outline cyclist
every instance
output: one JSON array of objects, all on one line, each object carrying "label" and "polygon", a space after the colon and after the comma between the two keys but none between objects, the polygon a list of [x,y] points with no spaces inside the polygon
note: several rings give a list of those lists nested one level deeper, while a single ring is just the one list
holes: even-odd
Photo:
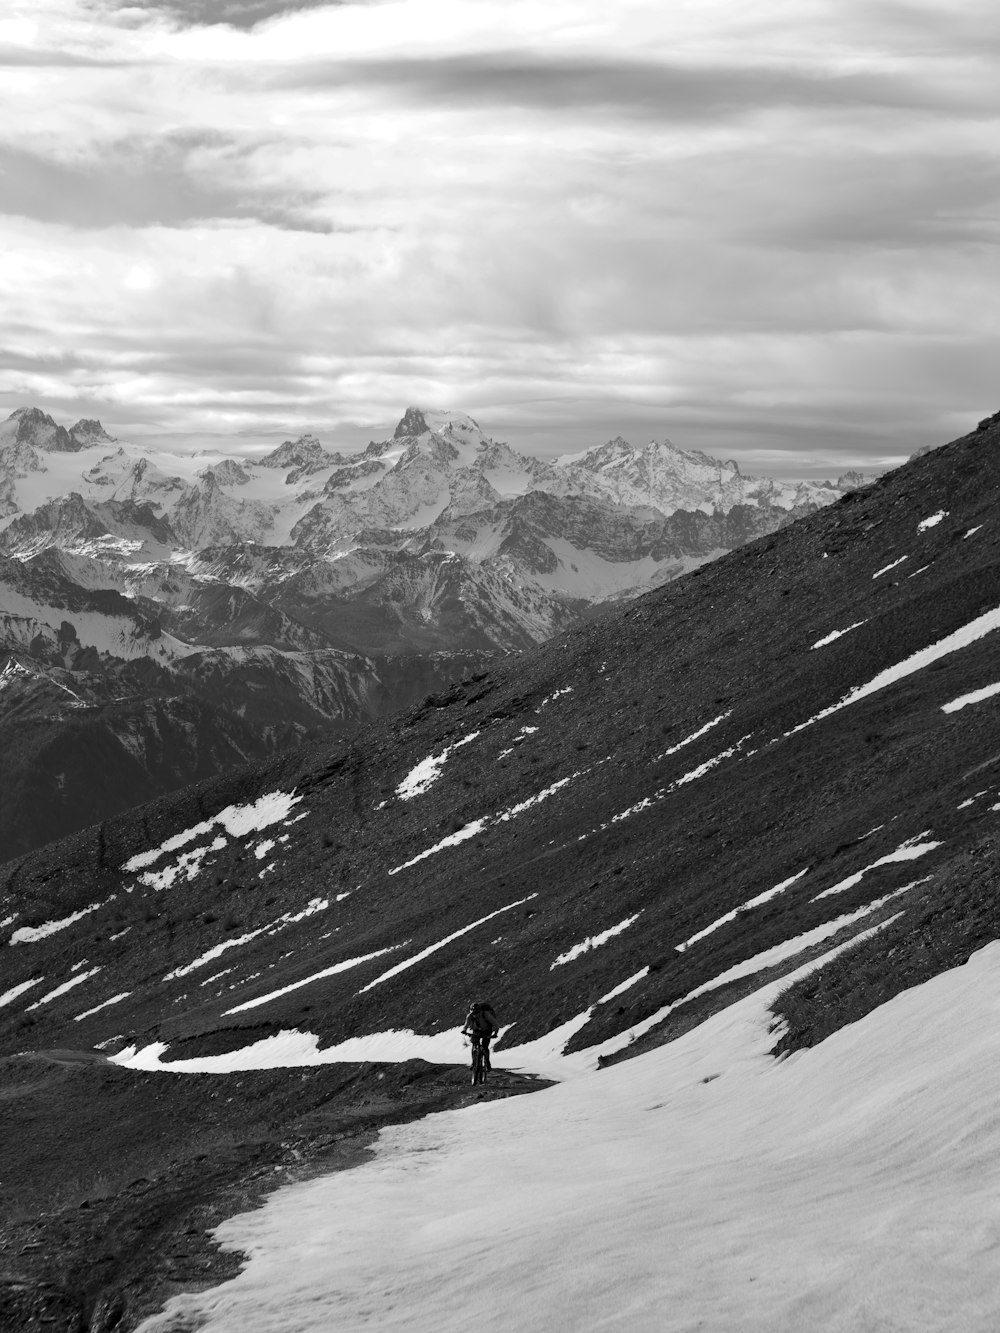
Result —
[{"label": "cyclist", "polygon": [[469,1037],[473,1046],[480,1045],[483,1051],[485,1071],[490,1071],[491,1067],[489,1055],[490,1041],[498,1035],[499,1031],[493,1007],[489,1002],[480,1001],[471,1003],[461,1034]]}]

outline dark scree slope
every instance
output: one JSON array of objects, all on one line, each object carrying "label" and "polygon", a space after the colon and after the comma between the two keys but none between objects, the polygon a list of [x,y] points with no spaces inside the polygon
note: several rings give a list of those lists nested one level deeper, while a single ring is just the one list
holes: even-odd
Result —
[{"label": "dark scree slope", "polygon": [[[597,622],[366,729],[351,746],[317,747],[160,800],[0,868],[0,1051],[101,1044],[106,1051],[163,1041],[166,1061],[239,1048],[286,1028],[317,1034],[320,1046],[393,1028],[430,1034],[458,1024],[470,997],[489,995],[508,1024],[507,1046],[540,1036],[595,1005],[574,1046],[600,1044],[783,942],[803,936],[818,952],[892,917],[875,939],[791,997],[789,1042],[806,1042],[1000,934],[994,887],[1000,780],[1000,694],[947,712],[944,705],[1000,682],[1000,552],[1000,423],[995,421],[804,520],[735,552]],[[631,1048],[642,1049],[764,975],[759,969],[679,1008]],[[406,799],[397,790],[421,762],[448,751],[422,790]],[[779,885],[781,889],[680,950],[677,946]],[[255,821],[238,812],[267,796]],[[641,971],[643,976],[609,1000],[597,1002]]]}]

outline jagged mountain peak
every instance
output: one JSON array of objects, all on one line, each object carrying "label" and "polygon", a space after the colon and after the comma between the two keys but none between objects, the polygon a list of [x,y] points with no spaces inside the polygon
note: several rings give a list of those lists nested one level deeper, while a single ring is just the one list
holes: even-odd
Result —
[{"label": "jagged mountain peak", "polygon": [[430,428],[421,409],[412,406],[407,408],[402,417],[395,428],[393,438],[414,437],[428,432]]},{"label": "jagged mountain peak", "polygon": [[35,448],[56,452],[74,452],[83,447],[65,428],[57,424],[53,418],[34,405],[16,408],[0,426],[0,447],[10,443],[26,443]]},{"label": "jagged mountain peak", "polygon": [[307,433],[294,440],[287,439],[275,449],[258,460],[259,465],[270,468],[301,469],[317,470],[322,467],[330,466],[343,461],[340,455],[326,451],[320,441],[315,435]]},{"label": "jagged mountain peak", "polygon": [[216,464],[205,468],[197,474],[199,479],[207,480],[210,475],[212,480],[224,486],[243,486],[249,483],[250,475],[242,464],[229,457]]},{"label": "jagged mountain peak", "polygon": [[110,453],[102,456],[84,476],[84,480],[116,499],[149,499],[159,504],[186,491],[186,483],[178,476],[166,473],[159,465],[155,456],[119,446]]},{"label": "jagged mountain peak", "polygon": [[[877,478],[877,474],[865,473],[858,470],[848,470],[838,476],[836,483],[831,487],[845,492],[862,488],[872,484]],[[828,482],[823,485],[830,486]]]},{"label": "jagged mountain peak", "polygon": [[483,439],[483,433],[478,423],[469,414],[441,409],[432,409],[409,406],[396,426],[393,439],[415,438],[429,433],[442,436],[454,435],[461,439],[468,438],[469,442]]},{"label": "jagged mountain peak", "polygon": [[113,444],[117,443],[116,437],[110,435],[98,419],[81,419],[69,428],[69,434],[81,449],[106,444]]},{"label": "jagged mountain peak", "polygon": [[679,510],[725,513],[742,504],[792,510],[799,506],[825,504],[849,490],[871,483],[874,478],[846,479],[834,484],[826,482],[786,482],[769,477],[744,474],[734,458],[724,461],[697,449],[682,450],[666,439],[653,440],[639,449],[620,436],[603,445],[557,459],[556,468],[569,484],[591,494],[602,493],[613,502],[638,508],[651,507],[668,516]]},{"label": "jagged mountain peak", "polygon": [[12,421],[20,421],[25,424],[50,425],[55,425],[55,419],[39,409],[26,406],[22,408],[15,408],[7,420]]},{"label": "jagged mountain peak", "polygon": [[14,409],[7,418],[7,422],[16,421],[24,428],[34,428],[44,426],[56,427],[55,419],[37,407],[25,405]]}]

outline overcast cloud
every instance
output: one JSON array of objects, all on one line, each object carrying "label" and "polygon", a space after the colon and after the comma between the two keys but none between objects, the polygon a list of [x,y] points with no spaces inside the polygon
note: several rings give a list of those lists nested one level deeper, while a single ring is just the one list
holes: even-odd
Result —
[{"label": "overcast cloud", "polygon": [[201,443],[227,435],[247,447],[313,429],[331,444],[361,443],[390,429],[409,402],[462,409],[513,443],[557,453],[621,433],[639,443],[654,435],[784,475],[816,475],[847,466],[884,466],[966,430],[1000,406],[996,369],[1000,359],[1000,15],[986,0],[909,4],[859,0],[766,0],[749,7],[716,0],[385,0],[335,4],[224,0],[7,0],[0,36],[0,411],[35,402],[62,419],[99,415],[115,433]]}]

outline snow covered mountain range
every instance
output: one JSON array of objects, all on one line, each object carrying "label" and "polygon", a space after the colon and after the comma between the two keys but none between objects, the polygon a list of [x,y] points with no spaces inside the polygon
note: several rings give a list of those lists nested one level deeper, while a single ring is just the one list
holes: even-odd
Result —
[{"label": "snow covered mountain range", "polygon": [[[995,1281],[998,1042],[1000,633],[1000,418],[874,483],[518,657],[504,658],[340,744],[319,743],[131,811],[0,868],[0,1074],[17,1092],[0,1104],[9,1149],[0,1181],[35,1171],[93,1133],[92,1162],[120,1162],[101,1195],[44,1213],[0,1276],[8,1318],[63,1308],[94,1331],[133,1327],[167,1296],[177,1297],[146,1329],[391,1327],[422,1329],[531,1326],[754,1329],[993,1328],[1000,1313]],[[533,1096],[457,1110],[384,1136],[374,1160],[341,1177],[297,1185],[222,1232],[254,1256],[244,1275],[209,1292],[189,1250],[224,1179],[272,1167],[244,1143],[259,1134],[308,1163],[362,1127],[409,1118],[424,1082],[464,1061],[458,1029],[470,998],[492,998],[503,1027],[494,1062],[505,1078],[532,1073],[561,1083]],[[164,1250],[190,1266],[163,1269]]]},{"label": "snow covered mountain range", "polygon": [[[635,449],[623,440],[548,463],[488,438],[469,416],[409,408],[390,438],[351,456],[327,451],[312,435],[286,442],[255,461],[212,454],[172,455],[117,441],[90,419],[65,428],[36,408],[21,408],[0,425],[0,671],[0,788],[0,856],[12,855],[142,800],[269,754],[319,728],[347,735],[363,720],[402,707],[500,652],[524,649],[591,616],[595,608],[655,586],[835,499],[871,479],[849,473],[834,483],[784,483],[741,475],[737,466],[661,443]],[[99,781],[89,780],[94,747],[102,756]]]}]

